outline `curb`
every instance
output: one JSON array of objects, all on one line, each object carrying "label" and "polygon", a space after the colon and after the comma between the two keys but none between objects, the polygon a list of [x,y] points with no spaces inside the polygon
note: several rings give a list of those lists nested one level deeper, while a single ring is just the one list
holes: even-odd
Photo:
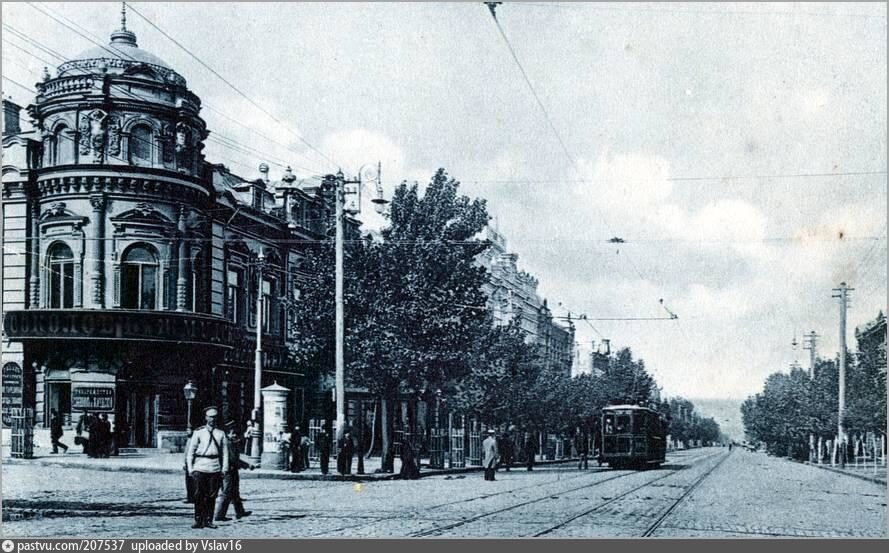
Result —
[{"label": "curb", "polygon": [[822,465],[806,461],[799,464],[803,464],[835,473],[844,475],[878,484],[883,486],[887,486],[887,481],[883,479],[862,474],[858,474],[839,469],[829,466]]},{"label": "curb", "polygon": [[[401,480],[398,473],[371,473],[363,475],[311,474],[292,473],[284,471],[260,471],[240,470],[240,479],[259,479],[346,482],[363,482]],[[184,471],[180,468],[131,466],[108,464],[98,464],[77,461],[69,462],[40,458],[36,459],[2,458],[2,465],[38,465],[62,468],[74,468],[86,470],[139,473],[172,474],[181,475]],[[420,478],[443,475],[454,475],[480,472],[484,470],[482,466],[469,466],[450,469],[428,469],[419,473]],[[569,459],[537,461],[534,466],[545,466],[576,462],[577,459]],[[515,469],[522,469],[525,465],[515,465]]]}]

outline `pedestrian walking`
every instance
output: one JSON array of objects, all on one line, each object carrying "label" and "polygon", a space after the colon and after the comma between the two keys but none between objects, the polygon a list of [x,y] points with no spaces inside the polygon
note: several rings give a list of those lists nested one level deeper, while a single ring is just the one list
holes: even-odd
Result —
[{"label": "pedestrian walking", "polygon": [[578,428],[576,431],[574,439],[574,446],[579,459],[578,469],[583,470],[588,469],[589,446],[588,443],[587,435]]},{"label": "pedestrian walking", "polygon": [[337,455],[337,470],[343,476],[351,474],[352,457],[354,452],[354,443],[350,432],[345,432]]},{"label": "pedestrian walking", "polygon": [[229,464],[228,471],[224,473],[221,491],[216,501],[215,517],[216,521],[228,521],[227,512],[230,504],[234,505],[236,518],[240,519],[252,513],[244,509],[243,500],[240,495],[239,484],[239,469],[244,468],[255,469],[253,465],[242,460],[240,456],[240,439],[234,421],[229,421],[226,425],[229,440],[228,444],[229,458]]},{"label": "pedestrian walking", "polygon": [[52,454],[58,454],[58,449],[60,446],[65,454],[68,450],[68,446],[59,441],[63,435],[62,418],[56,409],[51,409],[51,415],[50,426],[51,432],[50,434],[52,446]]},{"label": "pedestrian walking", "polygon": [[488,436],[482,443],[482,451],[484,456],[483,460],[484,472],[484,479],[487,481],[494,481],[496,468],[499,458],[496,438],[494,429],[487,430]]},{"label": "pedestrian walking", "polygon": [[301,472],[304,468],[303,460],[304,460],[301,449],[302,447],[302,437],[299,426],[295,426],[290,436],[289,447],[290,472],[296,473]]},{"label": "pedestrian walking", "polygon": [[537,442],[533,433],[526,433],[524,445],[525,454],[527,457],[526,461],[527,463],[527,470],[532,472],[535,462],[535,456],[537,452]]},{"label": "pedestrian walking", "polygon": [[183,458],[183,469],[185,477],[186,497],[183,503],[188,503],[195,504],[195,488],[194,479],[189,471],[188,464],[188,458],[191,444],[193,437],[194,431],[190,428],[187,432],[187,440],[184,449],[185,454]]},{"label": "pedestrian walking", "polygon": [[322,426],[322,428],[315,439],[318,446],[321,472],[324,475],[328,474],[329,470],[329,459],[331,450],[330,443],[330,436]]},{"label": "pedestrian walking", "polygon": [[229,455],[228,438],[223,430],[216,428],[218,412],[216,407],[212,406],[205,409],[205,415],[206,425],[195,431],[189,446],[187,461],[189,472],[195,480],[195,497],[194,520],[192,528],[218,528],[213,523],[215,501],[222,481],[222,475],[228,472],[230,462]]}]

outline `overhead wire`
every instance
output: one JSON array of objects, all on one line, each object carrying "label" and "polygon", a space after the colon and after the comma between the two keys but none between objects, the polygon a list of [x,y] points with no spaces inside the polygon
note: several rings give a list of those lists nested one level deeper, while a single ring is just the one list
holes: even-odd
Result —
[{"label": "overhead wire", "polygon": [[294,131],[287,125],[277,117],[246,94],[235,85],[210,66],[185,46],[134,7],[130,6],[131,11],[136,14],[164,36],[184,51],[197,62],[264,114],[269,117],[294,136],[302,143],[318,154],[335,168],[339,165],[318,148],[312,144],[300,134]]},{"label": "overhead wire", "polygon": [[[113,44],[106,45],[79,24],[60,14],[55,14],[29,1],[28,5],[88,41],[98,46],[113,56],[137,61],[126,52],[113,46]],[[13,31],[16,36],[22,36],[27,40],[64,63],[68,58],[32,39],[28,38],[22,33],[5,24],[3,28],[8,28]],[[256,134],[262,136],[271,143],[288,150],[300,156],[305,156],[302,152],[297,151],[290,147],[267,137],[256,131],[252,131]],[[223,138],[242,147],[249,148],[228,137],[217,131],[213,133],[214,136]],[[118,92],[134,99],[144,101],[144,99],[119,89]],[[204,106],[219,114],[223,112],[203,101]],[[308,171],[312,170],[291,163],[290,166],[299,168]],[[269,153],[256,151],[256,155],[267,156]],[[80,71],[85,74],[89,74],[89,71]],[[251,130],[248,126],[241,124],[245,128]],[[251,166],[241,164],[245,167]],[[232,119],[223,115],[227,119]]]}]

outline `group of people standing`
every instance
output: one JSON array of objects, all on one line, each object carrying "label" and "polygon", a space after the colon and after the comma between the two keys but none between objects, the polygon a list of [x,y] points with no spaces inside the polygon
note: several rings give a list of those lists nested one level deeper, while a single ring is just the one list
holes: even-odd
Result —
[{"label": "group of people standing", "polygon": [[240,519],[252,513],[245,510],[239,487],[239,469],[246,468],[253,470],[254,466],[242,459],[240,452],[241,440],[234,421],[227,422],[224,430],[217,428],[218,408],[211,406],[204,409],[206,425],[191,433],[186,444],[185,464],[187,497],[186,502],[194,504],[194,521],[192,528],[217,528],[213,521],[228,521],[228,509],[230,505],[234,506],[236,518]]},{"label": "group of people standing", "polygon": [[[92,458],[106,458],[117,453],[117,443],[107,413],[96,414],[85,411],[80,417],[76,426],[75,445],[81,445],[85,454]],[[60,441],[64,433],[62,416],[54,407],[51,411],[50,424],[50,435],[52,447],[51,454],[58,454],[60,448],[67,454],[69,446]]]}]

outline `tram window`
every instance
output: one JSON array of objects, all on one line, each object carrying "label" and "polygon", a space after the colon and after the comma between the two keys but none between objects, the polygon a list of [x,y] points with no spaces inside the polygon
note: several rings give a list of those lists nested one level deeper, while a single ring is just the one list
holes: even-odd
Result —
[{"label": "tram window", "polygon": [[646,421],[646,417],[644,413],[640,413],[633,417],[633,428],[632,432],[635,434],[640,434],[645,432],[647,428]]},{"label": "tram window", "polygon": [[614,434],[614,416],[609,414],[610,415],[605,415],[604,420],[604,434]]},{"label": "tram window", "polygon": [[616,433],[625,433],[630,427],[631,423],[631,419],[630,415],[618,415],[616,423]]}]

